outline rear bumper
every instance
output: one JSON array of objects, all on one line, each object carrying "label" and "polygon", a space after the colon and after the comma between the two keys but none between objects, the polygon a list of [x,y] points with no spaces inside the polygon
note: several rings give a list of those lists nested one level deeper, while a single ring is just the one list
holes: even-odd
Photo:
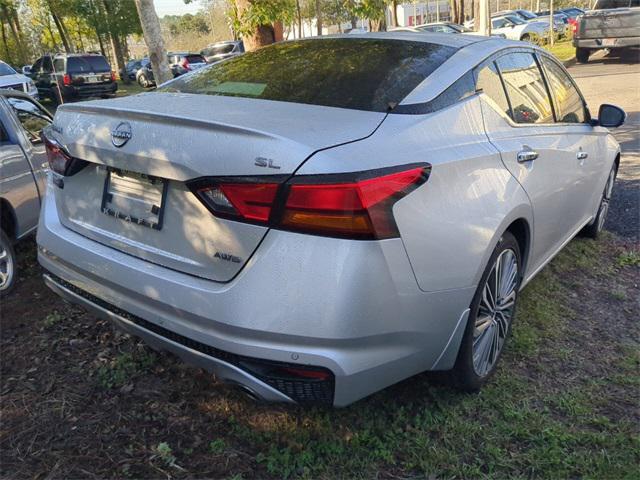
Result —
[{"label": "rear bumper", "polygon": [[[603,49],[607,48],[610,49],[621,48],[640,47],[640,37],[627,37],[611,39],[601,38],[591,39],[573,38],[573,45],[578,48],[599,49]],[[613,41],[613,44],[606,42],[609,40]]]},{"label": "rear bumper", "polygon": [[50,274],[46,283],[61,295],[115,321],[119,326],[160,348],[172,351],[189,362],[212,370],[222,379],[242,384],[267,400],[293,401],[292,398],[237,363],[238,357],[326,369],[333,374],[334,392],[328,403],[343,406],[417,373],[431,369],[447,369],[453,366],[466,319],[465,315],[475,289],[468,288],[426,293],[419,290],[401,240],[396,239],[379,242],[362,242],[308,236],[276,231],[269,232],[246,266],[230,283],[219,283],[184,274],[141,260],[98,243],[69,230],[60,223],[53,195],[46,194],[38,229],[39,261]]},{"label": "rear bumper", "polygon": [[80,86],[67,86],[63,87],[62,91],[64,98],[85,98],[96,97],[106,95],[111,95],[116,92],[118,87],[116,82],[109,82],[111,83],[99,84],[91,84]]}]

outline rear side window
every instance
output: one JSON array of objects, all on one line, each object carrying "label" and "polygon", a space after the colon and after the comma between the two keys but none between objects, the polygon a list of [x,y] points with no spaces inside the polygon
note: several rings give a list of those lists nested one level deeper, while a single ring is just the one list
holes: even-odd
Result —
[{"label": "rear side window", "polygon": [[492,63],[482,68],[477,72],[476,89],[478,90],[482,90],[488,100],[493,103],[493,107],[507,116],[511,116],[511,112],[505,92],[498,72],[494,64]]},{"label": "rear side window", "polygon": [[186,58],[189,63],[206,63],[206,61],[203,56],[199,55],[187,55]]},{"label": "rear side window", "polygon": [[278,43],[214,65],[173,81],[157,91],[244,97],[372,111],[384,112],[404,98],[457,50],[452,47],[420,42],[354,38],[327,38],[319,40],[306,40]]},{"label": "rear side window", "polygon": [[543,65],[554,101],[556,112],[557,121],[561,123],[584,123],[586,120],[585,109],[582,98],[568,75],[564,72],[562,68],[553,61],[545,56],[541,56],[541,61]]},{"label": "rear side window", "polygon": [[101,72],[110,71],[110,66],[104,57],[100,56],[88,56],[84,57],[69,57],[67,60],[67,72],[72,73]]},{"label": "rear side window", "polygon": [[554,123],[553,112],[548,93],[540,70],[532,53],[519,52],[508,54],[497,59],[497,64],[503,79],[511,107],[511,116],[514,122],[522,124]]}]

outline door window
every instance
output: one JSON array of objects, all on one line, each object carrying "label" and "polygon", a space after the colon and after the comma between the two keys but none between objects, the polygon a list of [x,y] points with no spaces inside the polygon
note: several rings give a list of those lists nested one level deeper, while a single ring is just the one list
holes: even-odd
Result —
[{"label": "door window", "polygon": [[506,19],[497,19],[492,21],[492,27],[493,29],[497,29],[504,28],[507,24],[508,23]]},{"label": "door window", "polygon": [[64,59],[60,58],[56,59],[55,59],[53,63],[54,69],[57,72],[64,72],[65,69],[64,64]]},{"label": "door window", "polygon": [[585,109],[583,101],[573,82],[563,69],[552,60],[545,56],[540,56],[554,100],[554,104],[556,111],[557,121],[561,123],[584,123],[586,120]]},{"label": "door window", "polygon": [[493,62],[480,69],[477,73],[476,90],[482,90],[483,92],[494,105],[495,108],[506,116],[510,116],[511,112],[505,92],[498,72]]},{"label": "door window", "polygon": [[10,98],[6,99],[13,108],[14,112],[32,144],[36,144],[41,143],[40,134],[43,128],[51,124],[51,120],[48,114],[33,103],[27,100],[20,98]]},{"label": "door window", "polygon": [[519,52],[506,55],[497,59],[498,67],[504,82],[511,108],[511,117],[515,123],[524,124],[554,123],[554,119],[550,99],[540,70],[532,53]]}]

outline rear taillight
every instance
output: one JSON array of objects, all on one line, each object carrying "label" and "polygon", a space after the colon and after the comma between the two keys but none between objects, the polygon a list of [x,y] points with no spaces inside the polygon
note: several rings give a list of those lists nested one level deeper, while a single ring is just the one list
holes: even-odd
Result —
[{"label": "rear taillight", "polygon": [[115,71],[111,71],[111,81],[115,82],[117,80]]},{"label": "rear taillight", "polygon": [[271,177],[262,180],[250,179],[201,179],[190,183],[189,187],[213,214],[220,217],[251,223],[255,223],[280,229],[327,236],[360,239],[382,239],[395,237],[399,235],[392,211],[394,204],[428,179],[430,166],[423,164],[418,166],[345,174],[296,176],[287,182],[287,176]]},{"label": "rear taillight", "polygon": [[188,70],[190,69],[190,65],[188,59],[184,58],[183,58],[180,63],[180,64],[184,69]]},{"label": "rear taillight", "polygon": [[42,132],[41,137],[45,146],[49,165],[52,171],[59,175],[66,176],[71,176],[78,172],[87,165],[87,161],[76,159],[70,156],[58,142],[49,138]]},{"label": "rear taillight", "polygon": [[66,86],[68,86],[72,84],[71,74],[64,74],[63,77],[63,84]]}]

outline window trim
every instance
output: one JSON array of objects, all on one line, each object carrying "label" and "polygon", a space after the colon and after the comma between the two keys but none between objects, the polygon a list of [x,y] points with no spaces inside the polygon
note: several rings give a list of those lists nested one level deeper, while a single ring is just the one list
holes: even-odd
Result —
[{"label": "window trim", "polygon": [[[533,48],[506,46],[498,51],[488,55],[475,66],[472,70],[481,68],[489,63],[494,62],[499,58],[507,54],[514,53],[528,53],[536,55],[541,54],[548,55],[545,53]],[[541,127],[570,126],[577,127],[592,126],[592,123],[549,123],[527,124],[521,124],[514,122],[510,116],[506,116],[503,112],[498,111],[494,109],[500,116],[506,120],[510,127],[515,128],[529,128],[532,126]],[[589,114],[589,122],[591,122],[591,116],[581,91],[579,89],[570,74],[570,78],[583,100],[586,109]],[[496,62],[496,67],[500,76],[503,89],[505,89],[504,81]],[[510,106],[510,99],[505,90],[505,94]],[[551,57],[557,63],[557,61]]]},{"label": "window trim", "polygon": [[[539,62],[546,82],[548,82],[546,68],[541,59],[545,57],[559,67],[565,74],[578,94],[582,104],[583,108],[585,121],[580,123],[560,122],[556,119],[555,125],[569,126],[592,125],[592,118],[586,101],[582,93],[578,87],[575,81],[564,66],[557,60],[554,57],[543,52],[535,51],[535,55],[540,58]],[[552,92],[553,104],[555,104],[555,96],[554,96]],[[554,112],[555,110],[555,105],[554,106]]]}]

